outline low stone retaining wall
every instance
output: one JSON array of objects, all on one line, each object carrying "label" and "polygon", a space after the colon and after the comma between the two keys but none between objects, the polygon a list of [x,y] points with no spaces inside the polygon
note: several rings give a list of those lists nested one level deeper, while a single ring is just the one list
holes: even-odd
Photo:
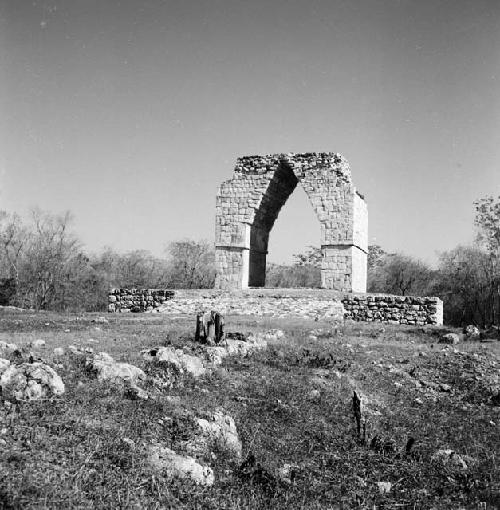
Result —
[{"label": "low stone retaining wall", "polygon": [[173,315],[193,315],[200,311],[213,309],[225,315],[244,315],[270,317],[298,317],[312,319],[325,318],[341,322],[344,318],[358,321],[381,322],[397,324],[424,325],[428,324],[439,325],[443,324],[443,302],[437,297],[415,297],[361,294],[345,294],[326,289],[253,289],[229,291],[206,289],[155,290],[151,289],[115,289],[109,293],[109,312],[148,311],[156,311]]},{"label": "low stone retaining wall", "polygon": [[136,311],[134,312],[152,311],[158,308],[167,300],[173,298],[175,293],[171,290],[151,289],[112,289],[108,295],[108,312]]},{"label": "low stone retaining wall", "polygon": [[384,295],[349,295],[343,297],[342,301],[345,311],[345,318],[358,321],[379,322],[383,322],[397,324],[424,325],[428,324],[439,325],[443,325],[443,301],[436,297],[419,297]]}]

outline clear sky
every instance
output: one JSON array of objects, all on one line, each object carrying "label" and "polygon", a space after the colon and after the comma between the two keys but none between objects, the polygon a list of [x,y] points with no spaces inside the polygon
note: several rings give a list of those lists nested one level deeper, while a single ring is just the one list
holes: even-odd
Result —
[{"label": "clear sky", "polygon": [[[355,186],[365,195],[369,209],[369,239],[390,251],[401,251],[433,262],[436,252],[473,239],[473,200],[489,194],[500,195],[500,0],[0,0],[0,208],[25,214],[33,205],[59,213],[69,208],[75,215],[75,229],[90,252],[108,245],[122,251],[143,248],[160,255],[167,242],[185,237],[214,239],[215,194],[218,183],[231,177],[236,158],[240,155],[312,151],[340,151],[350,162]],[[297,189],[281,212],[270,237],[270,260],[285,261],[309,244],[319,244],[319,226],[302,190]]]}]

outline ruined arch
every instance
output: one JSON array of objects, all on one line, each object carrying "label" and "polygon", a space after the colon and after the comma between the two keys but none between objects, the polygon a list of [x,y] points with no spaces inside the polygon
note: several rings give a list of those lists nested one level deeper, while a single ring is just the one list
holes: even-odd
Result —
[{"label": "ruined arch", "polygon": [[281,208],[299,183],[304,189],[321,225],[322,274],[322,287],[346,292],[366,292],[367,237],[367,209],[365,201],[352,184],[349,163],[338,153],[303,153],[299,154],[279,154],[264,156],[250,156],[238,158],[232,178],[220,185],[217,195],[216,218],[216,289],[240,289],[264,286],[266,262],[269,235]]}]

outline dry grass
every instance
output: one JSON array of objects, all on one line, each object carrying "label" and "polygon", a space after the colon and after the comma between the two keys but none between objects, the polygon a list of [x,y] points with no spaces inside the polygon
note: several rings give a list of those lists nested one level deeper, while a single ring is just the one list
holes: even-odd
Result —
[{"label": "dry grass", "polygon": [[[149,314],[108,316],[109,324],[94,324],[95,314],[81,316],[3,312],[0,316],[0,339],[23,346],[40,337],[48,345],[34,354],[55,367],[68,387],[65,396],[49,401],[0,405],[0,477],[0,507],[5,508],[451,508],[476,508],[483,501],[488,509],[500,507],[499,408],[490,402],[495,371],[498,377],[499,344],[459,344],[460,354],[436,344],[436,330],[353,324],[334,330],[327,323],[227,317],[227,330],[245,332],[280,327],[286,336],[267,350],[244,359],[230,358],[213,374],[197,380],[186,379],[182,385],[157,393],[153,401],[129,401],[115,387],[99,384],[85,372],[83,358],[69,354],[54,359],[52,348],[69,345],[88,346],[146,369],[139,350],[158,345],[191,345],[194,320]],[[251,452],[263,469],[243,472],[221,452],[208,460],[216,472],[216,484],[208,489],[167,481],[147,465],[143,446],[156,440],[181,450],[182,436],[192,417],[222,406],[235,418],[246,455]],[[372,413],[368,415],[367,442],[358,440],[350,404],[353,388],[360,390],[369,401]],[[431,455],[439,448],[450,448],[477,460],[463,473],[431,462]],[[275,475],[284,463],[296,465],[294,483],[288,484]],[[381,495],[376,482],[392,482],[391,492]],[[410,436],[417,441],[409,456],[403,450]],[[324,328],[315,340],[309,337],[310,330]],[[167,400],[167,395],[180,395],[181,404]],[[381,440],[369,447],[374,434]],[[431,384],[418,389],[415,381]],[[135,446],[129,446],[123,438],[133,439]],[[440,391],[438,385],[449,385],[448,391]]]}]

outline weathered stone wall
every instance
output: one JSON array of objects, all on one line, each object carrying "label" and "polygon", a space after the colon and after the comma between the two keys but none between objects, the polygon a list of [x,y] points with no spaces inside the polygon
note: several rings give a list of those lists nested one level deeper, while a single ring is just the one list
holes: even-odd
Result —
[{"label": "weathered stone wall", "polygon": [[174,297],[174,291],[162,289],[112,289],[108,295],[108,312],[140,311],[151,311],[160,307],[166,301]]},{"label": "weathered stone wall", "polygon": [[342,301],[345,311],[345,318],[358,321],[379,322],[386,322],[396,324],[421,325],[432,324],[439,325],[443,325],[443,301],[436,297],[421,297],[382,295],[352,295],[343,297]]},{"label": "weathered stone wall", "polygon": [[134,306],[146,311],[157,311],[173,315],[193,315],[202,310],[216,310],[225,315],[245,315],[269,317],[299,317],[311,319],[324,318],[339,321],[344,318],[358,321],[379,322],[414,325],[443,324],[443,302],[437,297],[413,297],[361,294],[345,294],[325,289],[250,289],[237,291],[207,290],[201,289],[168,291],[162,290],[135,290],[117,289],[110,292],[110,312],[119,312],[130,311]]},{"label": "weathered stone wall", "polygon": [[230,290],[264,286],[269,235],[280,210],[299,182],[303,186],[321,225],[322,273],[322,287],[343,291],[365,292],[366,288],[366,269],[368,230],[368,218],[366,204],[352,184],[349,163],[338,153],[304,153],[243,157],[238,159],[234,171],[233,178],[222,183],[217,194],[216,221],[216,288]]}]

